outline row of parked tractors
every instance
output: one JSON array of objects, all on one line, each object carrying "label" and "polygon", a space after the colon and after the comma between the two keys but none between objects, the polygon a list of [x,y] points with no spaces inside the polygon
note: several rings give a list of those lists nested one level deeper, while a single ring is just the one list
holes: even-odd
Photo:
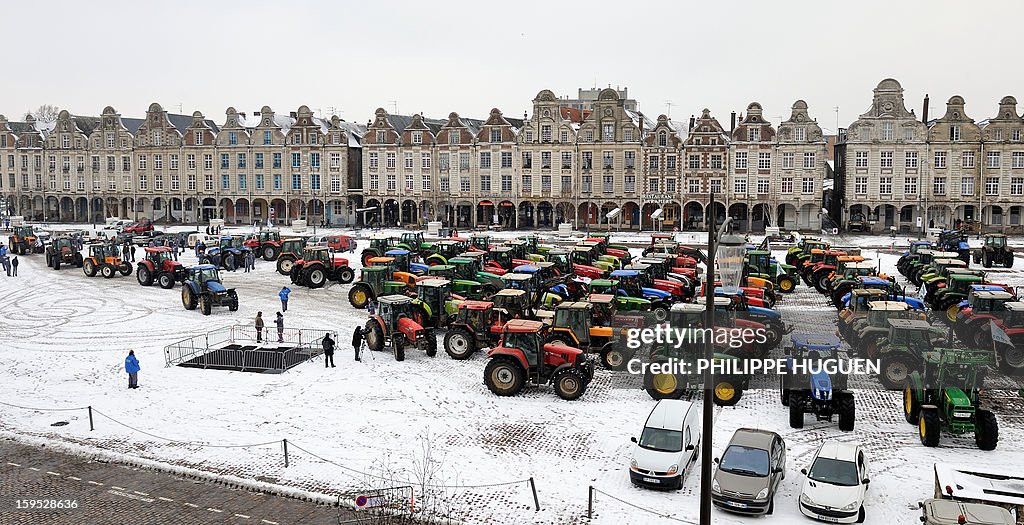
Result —
[{"label": "row of parked tractors", "polygon": [[[421,233],[407,232],[398,237],[375,236],[361,255],[363,266],[348,293],[350,305],[361,310],[374,303],[377,309],[366,324],[368,347],[374,351],[390,346],[397,360],[404,360],[406,348],[414,347],[433,357],[437,352],[437,329],[444,329],[443,347],[452,359],[467,359],[479,350],[490,348],[483,381],[495,395],[516,395],[526,384],[552,384],[560,397],[574,399],[582,395],[593,376],[595,363],[612,370],[623,370],[635,353],[624,344],[625,329],[669,321],[673,327],[689,326],[698,331],[704,324],[704,303],[694,303],[709,290],[696,266],[707,258],[700,250],[679,244],[666,235],[655,235],[640,257],[633,257],[626,246],[610,244],[606,235],[596,235],[571,246],[544,245],[533,235],[495,243],[487,234],[427,242]],[[749,250],[744,285],[738,292],[726,293],[719,285],[713,286],[716,327],[762,329],[767,340],[732,348],[725,344],[716,349],[718,360],[764,357],[789,331],[774,308],[777,290],[791,293],[799,279],[771,258],[766,248]],[[653,398],[677,398],[700,386],[684,375],[647,375],[644,386]],[[723,406],[737,403],[750,377],[722,376],[715,390],[715,401]],[[642,349],[650,360],[680,359],[701,349],[666,345]]]},{"label": "row of parked tractors", "polygon": [[[917,296],[909,296],[894,276],[881,274],[876,263],[848,250],[838,250],[817,239],[805,239],[788,252],[806,274],[818,275],[817,287],[839,311],[837,331],[849,344],[854,357],[874,359],[880,363],[879,381],[886,389],[903,390],[903,412],[907,421],[917,426],[921,442],[927,446],[937,446],[942,431],[958,434],[973,434],[978,448],[991,451],[998,443],[998,425],[994,413],[981,407],[980,393],[987,373],[995,368],[1013,376],[1024,372],[1024,305],[1018,301],[1013,287],[991,281],[985,270],[968,268],[973,254],[962,231],[944,231],[937,241],[913,241],[897,262],[897,270],[907,281],[918,286]],[[1005,247],[1005,236],[988,235],[981,250],[973,250],[976,262],[979,258],[988,266],[1008,260],[994,248]],[[1013,341],[1013,345],[993,345],[992,325]]]}]

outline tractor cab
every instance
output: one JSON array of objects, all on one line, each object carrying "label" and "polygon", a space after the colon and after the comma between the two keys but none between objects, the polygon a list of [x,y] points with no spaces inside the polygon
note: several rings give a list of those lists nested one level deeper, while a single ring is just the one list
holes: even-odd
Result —
[{"label": "tractor cab", "polygon": [[678,250],[678,243],[672,242],[659,242],[657,243],[652,243],[646,251],[648,255],[653,253],[662,254],[667,254],[676,255]]},{"label": "tractor cab", "polygon": [[969,293],[968,300],[968,304],[974,314],[998,312],[1006,310],[1008,304],[1015,303],[1013,295],[1005,291],[978,291],[972,289]]},{"label": "tractor cab", "polygon": [[455,323],[470,328],[474,334],[488,336],[496,331],[500,331],[502,325],[499,320],[499,313],[494,303],[488,301],[468,300],[459,304],[457,316]]},{"label": "tractor cab", "polygon": [[120,263],[121,252],[118,246],[113,244],[94,244],[89,246],[89,256],[98,262],[116,265]]},{"label": "tractor cab", "polygon": [[617,312],[617,303],[613,295],[603,294],[591,294],[584,299],[593,306],[592,314],[593,318],[593,323],[598,326],[611,326],[613,319]]},{"label": "tractor cab", "polygon": [[169,261],[173,262],[173,259],[171,249],[165,246],[160,246],[158,247],[149,247],[145,248],[145,256],[144,260],[153,263],[154,267],[159,269],[163,266],[165,261]]},{"label": "tractor cab", "polygon": [[[618,282],[619,289],[625,291],[627,295],[634,297],[645,297],[642,281],[642,277],[640,272],[636,270],[616,270],[611,273],[610,277],[614,280]],[[664,298],[670,295],[668,292],[660,292],[659,297]],[[664,293],[664,297],[660,296]]]},{"label": "tractor cab", "polygon": [[445,312],[447,303],[452,300],[452,282],[446,279],[430,278],[417,281],[415,287],[416,300],[426,305],[429,309],[431,316],[436,317]]},{"label": "tractor cab", "polygon": [[14,235],[17,237],[26,239],[34,242],[36,236],[32,226],[15,226],[14,229]]},{"label": "tractor cab", "polygon": [[669,279],[669,274],[672,268],[672,259],[665,257],[642,257],[634,261],[627,269],[637,265],[646,265],[652,278],[657,279]]},{"label": "tractor cab", "polygon": [[1004,234],[986,234],[983,246],[1001,249],[1007,245],[1007,236]]},{"label": "tractor cab", "polygon": [[886,328],[889,319],[917,319],[923,321],[917,312],[913,310],[909,304],[899,301],[893,301],[884,300],[880,301],[872,301],[868,303],[867,324],[871,326]]},{"label": "tractor cab", "polygon": [[485,252],[489,250],[490,246],[490,236],[481,234],[472,234],[469,240],[470,247],[475,249],[481,251]]},{"label": "tractor cab", "polygon": [[542,339],[544,326],[540,321],[518,320],[513,320],[503,326],[501,339],[499,343],[499,348],[506,351],[511,350],[518,350],[522,355],[528,366],[528,373],[533,376],[540,373],[543,346]]},{"label": "tractor cab", "polygon": [[1002,305],[1005,310],[1004,325],[1010,327],[1019,327],[1024,326],[1024,302],[1016,301],[1007,301]]},{"label": "tractor cab", "polygon": [[376,251],[379,255],[384,253],[396,245],[396,239],[390,236],[382,234],[378,234],[369,239],[369,248]]},{"label": "tractor cab", "polygon": [[592,245],[585,245],[581,243],[572,247],[571,250],[571,259],[574,264],[587,265],[592,266],[598,255],[596,251],[596,247]]},{"label": "tractor cab", "polygon": [[254,237],[261,244],[268,242],[277,242],[281,241],[280,231],[276,230],[264,230],[257,233]]},{"label": "tractor cab", "polygon": [[365,266],[376,267],[382,267],[387,269],[390,274],[396,271],[401,271],[395,258],[386,256],[371,257],[367,262],[370,263]]},{"label": "tractor cab", "polygon": [[551,338],[560,335],[568,338],[564,343],[583,349],[589,348],[591,343],[590,331],[592,316],[592,304],[584,302],[565,302],[557,306],[551,327]]},{"label": "tractor cab", "polygon": [[530,304],[536,304],[540,298],[538,294],[542,293],[538,289],[539,281],[535,279],[534,274],[524,273],[507,273],[501,277],[504,287],[516,290],[522,290],[527,292]]},{"label": "tractor cab", "polygon": [[554,263],[548,262],[537,262],[527,265],[522,265],[516,266],[513,270],[514,273],[527,273],[536,275],[541,282],[547,282],[559,276],[558,270],[556,268]]},{"label": "tractor cab", "polygon": [[869,308],[869,303],[874,301],[885,300],[888,296],[886,291],[878,289],[862,288],[851,290],[851,294],[847,306],[839,313],[840,322],[850,323],[854,318],[861,317]]},{"label": "tractor cab", "polygon": [[425,243],[423,232],[403,232],[400,236],[396,248],[402,248],[409,251],[417,252],[423,248],[428,248],[431,244]]},{"label": "tractor cab", "polygon": [[546,261],[553,264],[558,271],[560,273],[564,275],[572,275],[574,272],[571,252],[563,249],[556,248],[546,252]]},{"label": "tractor cab", "polygon": [[389,250],[385,253],[385,257],[390,257],[395,259],[395,266],[399,271],[421,275],[426,275],[427,267],[412,262],[412,254],[409,250],[397,248]]},{"label": "tractor cab", "polygon": [[386,295],[379,298],[379,307],[377,313],[381,318],[389,333],[396,331],[399,320],[403,317],[412,318],[412,299],[404,295]]},{"label": "tractor cab", "polygon": [[297,238],[289,238],[282,241],[281,248],[281,254],[290,253],[297,254],[302,253],[305,243],[305,239]]},{"label": "tractor cab", "polygon": [[209,284],[214,283],[220,285],[221,281],[218,268],[213,265],[199,265],[187,269],[187,280],[195,281],[200,284],[202,289],[213,289],[213,291],[218,291],[215,286],[211,288]]},{"label": "tractor cab", "polygon": [[527,241],[520,239],[514,239],[512,240],[508,240],[501,245],[510,249],[512,259],[525,259],[530,252],[528,250],[528,245]]},{"label": "tractor cab", "polygon": [[53,240],[51,244],[54,250],[59,253],[64,251],[73,249],[73,245],[72,240],[68,237],[60,237],[54,240]]},{"label": "tractor cab", "polygon": [[888,319],[889,328],[888,341],[890,345],[904,346],[918,353],[928,352],[933,349],[932,336],[933,333],[931,325],[926,321],[918,319]]},{"label": "tractor cab", "polygon": [[528,293],[524,290],[518,289],[507,288],[501,290],[492,296],[490,300],[504,321],[517,318],[529,318],[534,316],[533,308],[530,302]]},{"label": "tractor cab", "polygon": [[515,258],[513,248],[506,246],[498,246],[489,249],[487,256],[488,261],[493,263],[502,269],[506,271],[512,267],[512,259]]},{"label": "tractor cab", "polygon": [[517,237],[518,240],[526,241],[527,253],[534,254],[544,254],[553,248],[549,245],[545,245],[541,244],[538,235],[525,235]]},{"label": "tractor cab", "polygon": [[450,280],[457,279],[456,268],[454,265],[446,264],[432,265],[428,269],[425,278],[442,278]]},{"label": "tractor cab", "polygon": [[431,265],[446,264],[448,260],[459,255],[468,249],[468,243],[460,240],[442,240],[433,244],[432,249],[433,253],[426,258],[426,262]]}]

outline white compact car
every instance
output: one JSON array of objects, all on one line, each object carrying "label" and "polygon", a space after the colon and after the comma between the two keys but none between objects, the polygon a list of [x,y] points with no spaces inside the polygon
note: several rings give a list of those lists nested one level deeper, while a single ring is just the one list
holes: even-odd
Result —
[{"label": "white compact car", "polygon": [[869,483],[867,459],[860,445],[846,443],[831,440],[823,443],[815,454],[808,469],[800,470],[805,477],[799,498],[799,508],[804,515],[817,520],[833,523],[862,523],[865,518],[863,505],[867,488]]},{"label": "white compact car", "polygon": [[658,402],[647,418],[639,440],[632,438],[635,445],[629,471],[631,482],[636,485],[655,488],[680,489],[687,471],[698,459],[700,439],[699,410],[689,401],[665,399]]}]

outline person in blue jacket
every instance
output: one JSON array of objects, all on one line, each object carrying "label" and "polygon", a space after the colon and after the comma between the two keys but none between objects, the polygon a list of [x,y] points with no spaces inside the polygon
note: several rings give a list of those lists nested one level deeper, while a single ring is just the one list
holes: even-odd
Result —
[{"label": "person in blue jacket", "polygon": [[134,389],[138,388],[138,373],[140,370],[139,360],[134,356],[134,350],[130,350],[128,355],[125,360],[125,369],[128,374],[129,380],[129,389]]},{"label": "person in blue jacket", "polygon": [[287,311],[288,298],[291,291],[287,286],[284,286],[278,294],[281,301],[282,307],[282,313]]}]

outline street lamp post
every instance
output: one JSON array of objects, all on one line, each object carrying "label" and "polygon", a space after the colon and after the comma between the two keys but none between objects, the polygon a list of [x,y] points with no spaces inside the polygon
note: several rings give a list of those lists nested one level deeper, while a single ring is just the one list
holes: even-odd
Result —
[{"label": "street lamp post", "polygon": [[[727,217],[720,228],[716,232],[714,216],[708,222],[708,251],[705,288],[706,303],[704,325],[710,329],[714,329],[715,293],[715,265],[716,261],[721,265],[723,287],[727,291],[735,291],[738,287],[743,264],[744,238],[733,235],[722,237],[732,220]],[[713,341],[711,337],[704,337],[704,358],[706,366],[703,374],[704,388],[702,407],[702,427],[700,525],[711,525],[712,492],[711,477],[713,421],[713,376],[710,365],[714,357]],[[715,197],[711,191],[709,202],[710,209],[714,211]],[[717,258],[717,252],[721,245],[723,257]]]}]

